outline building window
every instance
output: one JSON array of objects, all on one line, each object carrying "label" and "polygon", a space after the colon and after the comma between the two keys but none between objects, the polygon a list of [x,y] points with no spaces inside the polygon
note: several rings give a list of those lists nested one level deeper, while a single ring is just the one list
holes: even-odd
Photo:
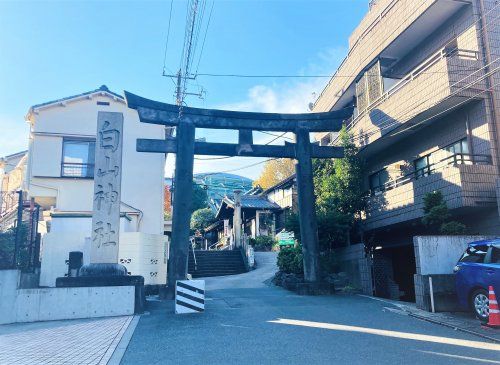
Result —
[{"label": "building window", "polygon": [[63,154],[62,161],[61,176],[65,177],[86,178],[93,178],[94,174],[95,150],[95,141],[91,140],[74,140],[64,139],[63,144]]},{"label": "building window", "polygon": [[461,154],[469,154],[469,150],[467,141],[467,137],[462,139],[444,148],[446,151],[450,153],[450,155]]},{"label": "building window", "polygon": [[374,193],[379,192],[384,190],[384,186],[389,180],[389,176],[388,172],[386,168],[383,169],[369,176],[369,180],[370,190]]},{"label": "building window", "polygon": [[420,178],[428,176],[431,173],[430,168],[430,156],[428,155],[423,157],[419,158],[414,161],[415,175],[417,179]]}]

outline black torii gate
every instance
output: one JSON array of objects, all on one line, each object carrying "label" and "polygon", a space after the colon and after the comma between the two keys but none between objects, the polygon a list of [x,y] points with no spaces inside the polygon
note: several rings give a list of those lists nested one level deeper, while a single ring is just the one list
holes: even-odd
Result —
[{"label": "black torii gate", "polygon": [[[126,100],[129,107],[137,110],[141,122],[176,127],[178,132],[175,138],[169,137],[160,140],[152,139],[137,139],[137,152],[170,153],[176,154],[175,176],[174,181],[176,189],[173,207],[172,236],[168,269],[168,293],[171,298],[177,280],[185,280],[187,273],[187,265],[189,249],[189,231],[191,214],[194,155],[242,156],[259,157],[292,158],[297,160],[296,171],[298,190],[300,230],[303,250],[304,277],[306,282],[314,283],[320,281],[319,264],[319,248],[313,182],[312,158],[343,158],[343,151],[342,147],[320,146],[310,142],[309,132],[335,132],[341,129],[343,121],[352,115],[353,109],[349,108],[338,111],[322,113],[290,114],[241,112],[183,107],[150,100],[125,91]],[[200,142],[195,142],[195,128],[226,129],[239,131],[239,144]],[[287,143],[283,146],[267,145],[254,145],[252,132],[257,131],[295,132],[296,143]]]}]

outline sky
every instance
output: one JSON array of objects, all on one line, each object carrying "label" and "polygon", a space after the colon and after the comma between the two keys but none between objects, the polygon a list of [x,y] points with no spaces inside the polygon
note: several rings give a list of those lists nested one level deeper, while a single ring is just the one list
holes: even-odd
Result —
[{"label": "sky", "polygon": [[[29,129],[24,117],[31,105],[95,89],[104,84],[117,93],[126,90],[154,100],[174,103],[174,82],[162,75],[165,59],[166,71],[174,73],[179,69],[186,21],[186,0],[150,1],[0,1],[0,156],[8,155],[27,148]],[[200,39],[194,55],[193,72],[204,73],[256,75],[332,75],[346,54],[348,49],[348,37],[368,10],[368,0],[275,0],[215,0],[203,51],[201,47],[213,0],[208,0]],[[204,99],[189,95],[186,100],[187,106],[244,111],[293,113],[307,112],[308,104],[314,101],[328,82],[328,78],[245,78],[199,76],[190,83],[188,91],[196,93],[204,89]],[[255,179],[261,171],[263,159],[249,158],[208,159],[199,155],[195,163],[195,172],[229,171]],[[213,142],[237,142],[237,131],[197,130],[197,137]],[[266,143],[274,138],[268,135],[254,132],[255,143]],[[167,159],[166,175],[171,176],[174,164],[173,155]],[[168,25],[171,3],[172,13],[169,33]],[[282,144],[285,139],[278,139],[274,143]],[[169,45],[165,56],[167,33]]]}]

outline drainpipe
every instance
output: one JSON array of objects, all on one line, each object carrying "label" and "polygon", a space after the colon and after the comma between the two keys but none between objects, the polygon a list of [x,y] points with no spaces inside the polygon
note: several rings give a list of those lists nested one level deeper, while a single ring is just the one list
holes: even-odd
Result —
[{"label": "drainpipe", "polygon": [[[487,77],[486,81],[490,103],[490,112],[492,120],[490,124],[491,133],[494,137],[490,139],[494,147],[494,154],[493,159],[497,169],[497,174],[500,175],[500,159],[498,142],[499,138],[497,124],[498,120],[497,115],[497,105],[495,97],[495,91],[492,86],[494,85],[493,76],[491,74]],[[487,35],[488,31],[487,23],[485,15],[485,11],[484,0],[478,0],[480,9],[481,27],[482,29],[481,34],[482,46],[485,57],[486,64],[490,66],[485,67],[485,72],[489,74],[491,64],[491,50],[489,40]]]},{"label": "drainpipe", "polygon": [[471,160],[474,165],[475,161],[473,160],[475,160],[474,155],[475,155],[474,150],[473,139],[472,130],[470,124],[470,120],[469,113],[467,110],[466,115],[465,123],[466,129],[467,142],[471,159]]}]

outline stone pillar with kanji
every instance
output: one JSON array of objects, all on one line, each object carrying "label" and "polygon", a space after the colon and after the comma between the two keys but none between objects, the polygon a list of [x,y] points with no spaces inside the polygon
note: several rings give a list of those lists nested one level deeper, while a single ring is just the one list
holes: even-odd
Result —
[{"label": "stone pillar with kanji", "polygon": [[123,121],[123,114],[114,112],[98,112],[95,154],[94,185],[91,241],[90,258],[90,264],[83,267],[83,274],[116,275],[122,275],[125,268],[118,263],[120,220],[121,182],[122,170]]}]

